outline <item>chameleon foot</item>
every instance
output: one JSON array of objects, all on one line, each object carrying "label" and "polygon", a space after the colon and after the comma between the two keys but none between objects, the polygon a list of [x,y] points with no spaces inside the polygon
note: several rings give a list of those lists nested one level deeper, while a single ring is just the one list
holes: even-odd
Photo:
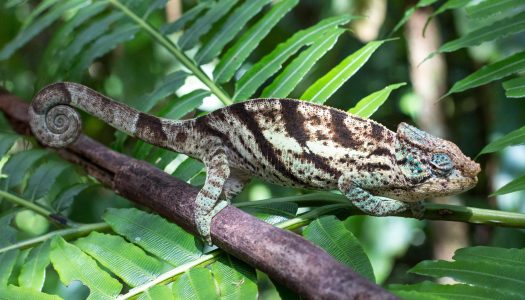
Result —
[{"label": "chameleon foot", "polygon": [[204,209],[198,205],[197,205],[195,213],[195,219],[197,230],[199,234],[206,243],[211,246],[212,245],[211,234],[211,224],[213,217],[229,204],[227,201],[220,201],[212,210],[208,212]]}]

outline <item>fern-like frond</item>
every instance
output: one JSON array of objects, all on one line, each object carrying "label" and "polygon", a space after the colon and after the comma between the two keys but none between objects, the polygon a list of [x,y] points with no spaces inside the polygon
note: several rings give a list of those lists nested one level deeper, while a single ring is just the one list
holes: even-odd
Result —
[{"label": "fern-like frond", "polygon": [[410,272],[433,277],[449,277],[460,283],[452,285],[443,285],[427,282],[414,285],[391,285],[390,290],[402,297],[414,298],[418,296],[425,300],[426,295],[434,296],[438,299],[525,299],[522,291],[525,287],[525,249],[507,249],[492,247],[472,247],[457,250],[452,261],[423,261],[410,270]]}]

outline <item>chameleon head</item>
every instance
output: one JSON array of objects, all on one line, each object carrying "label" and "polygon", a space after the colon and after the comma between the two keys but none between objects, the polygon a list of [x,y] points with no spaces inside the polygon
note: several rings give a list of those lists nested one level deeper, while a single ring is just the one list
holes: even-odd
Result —
[{"label": "chameleon head", "polygon": [[396,157],[397,163],[407,180],[412,185],[410,198],[413,200],[419,200],[431,197],[444,196],[456,194],[470,189],[476,185],[477,181],[477,175],[480,171],[480,166],[462,153],[460,149],[452,142],[438,138],[405,123],[400,123],[397,130],[397,136]]}]

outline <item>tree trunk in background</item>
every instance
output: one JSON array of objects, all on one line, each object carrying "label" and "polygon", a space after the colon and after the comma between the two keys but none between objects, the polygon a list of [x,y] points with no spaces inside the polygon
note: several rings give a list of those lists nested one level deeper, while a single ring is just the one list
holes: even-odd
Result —
[{"label": "tree trunk in background", "polygon": [[182,5],[181,0],[169,0],[166,5],[166,18],[168,23],[176,20],[181,16],[182,12]]},{"label": "tree trunk in background", "polygon": [[[429,24],[423,37],[423,29],[426,22],[432,13],[432,9],[418,9],[409,20],[405,28],[405,36],[407,41],[410,66],[410,74],[415,94],[420,98],[421,108],[417,117],[417,122],[422,129],[440,137],[448,137],[448,132],[441,103],[438,98],[446,92],[446,64],[442,55],[437,55],[419,65],[429,54],[438,49],[441,43],[441,38],[435,17]],[[429,221],[432,235],[434,258],[451,260],[455,250],[467,246],[468,242],[467,229],[467,224],[452,222]],[[455,197],[446,197],[433,200],[436,202],[454,204],[458,203],[459,199]]]}]

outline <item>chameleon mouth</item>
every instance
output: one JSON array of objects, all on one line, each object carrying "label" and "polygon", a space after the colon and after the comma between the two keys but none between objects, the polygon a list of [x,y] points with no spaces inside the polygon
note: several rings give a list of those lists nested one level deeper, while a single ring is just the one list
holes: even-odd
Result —
[{"label": "chameleon mouth", "polygon": [[471,161],[469,162],[463,166],[463,171],[462,173],[467,177],[474,178],[477,183],[477,176],[481,169],[479,164],[474,162],[475,161]]}]

